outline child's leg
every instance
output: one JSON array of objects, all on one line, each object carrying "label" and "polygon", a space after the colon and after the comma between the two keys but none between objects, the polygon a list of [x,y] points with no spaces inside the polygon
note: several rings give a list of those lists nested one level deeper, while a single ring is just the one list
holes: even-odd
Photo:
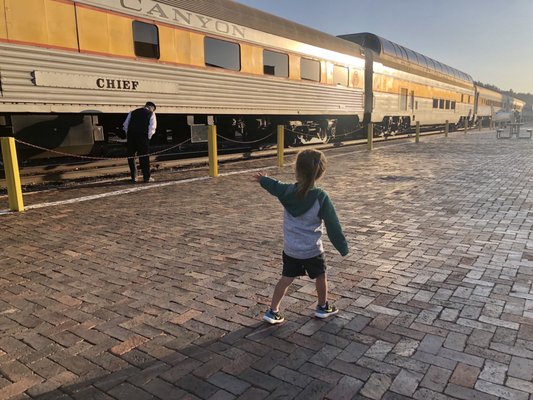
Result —
[{"label": "child's leg", "polygon": [[293,281],[295,277],[290,277],[282,276],[278,282],[275,288],[272,299],[271,304],[271,309],[274,311],[279,311],[279,306],[283,297],[286,293],[287,289]]},{"label": "child's leg", "polygon": [[327,300],[328,286],[326,273],[323,273],[317,277],[315,282],[318,298],[318,305],[323,306],[326,304]]}]

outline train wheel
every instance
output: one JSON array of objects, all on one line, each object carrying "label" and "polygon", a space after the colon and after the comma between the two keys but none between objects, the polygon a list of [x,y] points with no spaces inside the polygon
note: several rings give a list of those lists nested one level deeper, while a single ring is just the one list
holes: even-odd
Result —
[{"label": "train wheel", "polygon": [[329,142],[334,136],[334,131],[332,135],[332,131],[335,129],[321,128],[317,130],[317,135],[320,140],[324,144]]}]

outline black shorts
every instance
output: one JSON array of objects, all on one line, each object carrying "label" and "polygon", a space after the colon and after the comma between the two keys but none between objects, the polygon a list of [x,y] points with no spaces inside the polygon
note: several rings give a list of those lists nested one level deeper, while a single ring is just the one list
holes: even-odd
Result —
[{"label": "black shorts", "polygon": [[298,259],[289,256],[283,252],[283,270],[282,275],[286,277],[295,277],[307,275],[312,279],[314,279],[322,274],[326,273],[326,262],[324,253],[308,259]]}]

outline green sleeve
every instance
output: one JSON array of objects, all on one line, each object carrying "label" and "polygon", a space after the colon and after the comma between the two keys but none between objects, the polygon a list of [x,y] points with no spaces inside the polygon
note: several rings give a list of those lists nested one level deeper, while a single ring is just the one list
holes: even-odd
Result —
[{"label": "green sleeve", "polygon": [[321,204],[320,215],[324,222],[328,237],[333,245],[339,252],[343,256],[347,255],[349,251],[347,242],[345,237],[334,206],[328,195],[324,191],[324,197]]},{"label": "green sleeve", "polygon": [[286,193],[286,191],[291,184],[284,183],[272,178],[266,176],[262,176],[259,182],[261,186],[271,194],[279,198],[281,196]]}]

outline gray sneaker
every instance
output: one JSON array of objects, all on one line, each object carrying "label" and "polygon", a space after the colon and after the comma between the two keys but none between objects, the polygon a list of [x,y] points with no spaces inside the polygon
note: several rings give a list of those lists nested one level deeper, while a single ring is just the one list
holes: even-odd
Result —
[{"label": "gray sneaker", "polygon": [[317,305],[315,313],[316,318],[326,318],[333,315],[337,314],[339,310],[333,305],[331,307],[327,301],[324,307]]},{"label": "gray sneaker", "polygon": [[275,324],[282,323],[284,320],[283,316],[278,312],[274,312],[269,308],[263,317],[263,319],[271,324]]}]

